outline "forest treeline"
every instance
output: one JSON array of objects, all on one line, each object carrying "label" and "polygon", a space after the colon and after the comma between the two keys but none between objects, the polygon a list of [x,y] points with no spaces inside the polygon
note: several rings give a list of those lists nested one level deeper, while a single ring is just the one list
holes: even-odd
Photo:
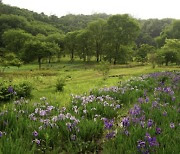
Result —
[{"label": "forest treeline", "polygon": [[35,12],[7,5],[0,2],[0,64],[5,67],[11,65],[19,66],[24,63],[28,63],[37,60],[40,68],[41,68],[42,59],[48,59],[49,64],[54,56],[58,61],[63,56],[69,55],[72,62],[75,57],[79,57],[85,61],[90,61],[92,57],[96,57],[97,62],[104,60],[116,64],[125,64],[131,61],[136,61],[144,63],[148,61],[154,65],[156,64],[160,65],[172,63],[179,65],[180,63],[180,20],[170,19],[150,19],[146,20],[136,19],[127,14],[111,15],[104,14],[82,15],[74,15],[70,14],[65,16],[60,17],[60,18],[54,15],[48,16],[43,13],[39,14]]}]

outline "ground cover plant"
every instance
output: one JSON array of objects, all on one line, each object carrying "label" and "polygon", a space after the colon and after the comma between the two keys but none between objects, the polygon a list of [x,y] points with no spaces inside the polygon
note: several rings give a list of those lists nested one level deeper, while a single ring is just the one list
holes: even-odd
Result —
[{"label": "ground cover plant", "polygon": [[58,104],[52,103],[43,96],[38,102],[32,102],[23,98],[17,100],[3,108],[1,108],[0,117],[0,149],[1,153],[73,153],[179,153],[180,151],[178,144],[180,140],[179,132],[180,134],[180,92],[180,74],[177,70],[176,72],[165,72],[153,73],[131,78],[128,80],[122,82],[115,86],[91,90],[89,94],[72,95],[71,102],[68,106],[59,106]]}]

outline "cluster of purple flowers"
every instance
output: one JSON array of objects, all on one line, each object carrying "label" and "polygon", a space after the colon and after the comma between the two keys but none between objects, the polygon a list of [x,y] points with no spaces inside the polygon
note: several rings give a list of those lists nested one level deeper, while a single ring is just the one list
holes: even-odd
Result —
[{"label": "cluster of purple flowers", "polygon": [[105,129],[111,129],[112,128],[114,124],[114,120],[113,119],[109,119],[105,118],[102,120],[104,121],[104,125]]},{"label": "cluster of purple flowers", "polygon": [[114,137],[115,137],[116,134],[115,131],[113,131],[111,132],[106,134],[106,138],[109,139],[110,139]]},{"label": "cluster of purple flowers", "polygon": [[159,146],[159,142],[158,144],[156,137],[151,137],[149,133],[146,133],[144,140],[139,140],[137,141],[138,145],[137,144],[138,151],[140,151],[142,153],[147,153],[147,154],[155,150],[156,149],[154,148]]},{"label": "cluster of purple flowers", "polygon": [[125,117],[124,119],[123,117],[122,123],[123,127],[127,127],[131,124],[130,123],[129,117]]}]

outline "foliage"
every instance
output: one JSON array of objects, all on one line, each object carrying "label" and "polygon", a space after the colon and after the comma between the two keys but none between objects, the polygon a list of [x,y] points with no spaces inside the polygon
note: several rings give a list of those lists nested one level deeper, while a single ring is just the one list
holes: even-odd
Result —
[{"label": "foliage", "polygon": [[13,84],[12,82],[4,81],[0,83],[0,100],[1,102],[10,101],[14,99],[20,99],[21,97],[28,98],[32,96],[31,94],[32,90],[32,85],[28,82],[22,82],[18,84]]},{"label": "foliage", "polygon": [[1,57],[0,58],[0,64],[3,68],[2,67],[2,72],[4,72],[7,67],[12,66],[17,66],[18,68],[24,63],[18,58],[17,57],[14,53],[7,53]]},{"label": "foliage", "polygon": [[23,30],[19,29],[18,30],[14,29],[10,29],[6,31],[5,31],[2,36],[3,41],[6,48],[6,49],[15,53],[18,55],[21,55],[20,51],[23,49],[25,42],[32,39],[32,35],[28,33]]},{"label": "foliage", "polygon": [[150,54],[154,53],[155,48],[154,47],[147,44],[143,44],[139,47],[140,48],[136,50],[138,50],[136,54],[136,59],[139,63],[140,62],[144,63],[148,61],[148,59],[147,55]]},{"label": "foliage", "polygon": [[164,61],[167,66],[169,62],[174,63],[174,62],[179,63],[180,59],[179,60],[180,48],[180,41],[177,39],[168,39],[167,38],[166,43],[161,49],[162,50],[162,54],[164,57]]},{"label": "foliage", "polygon": [[74,31],[72,32],[68,32],[65,37],[65,46],[68,53],[71,54],[71,61],[75,60],[74,59],[74,56],[77,49],[76,36],[77,36],[79,32],[78,31]]},{"label": "foliage", "polygon": [[48,42],[41,41],[37,39],[33,40],[31,40],[25,43],[24,49],[24,53],[23,53],[22,57],[25,62],[29,62],[36,59],[38,60],[39,68],[40,70],[41,68],[41,62],[42,58],[49,56],[51,57],[54,54],[60,50],[57,44]]},{"label": "foliage", "polygon": [[63,78],[59,78],[58,80],[57,78],[56,87],[56,91],[58,91],[62,92],[64,89],[65,84],[66,86],[65,79]]},{"label": "foliage", "polygon": [[99,20],[91,22],[88,25],[88,30],[90,31],[91,35],[90,35],[93,42],[91,46],[94,46],[94,48],[96,51],[96,61],[98,62],[101,57],[103,53],[101,52],[103,52],[104,36],[105,31],[106,27],[106,23],[107,24],[105,20],[101,19],[99,19]]},{"label": "foliage", "polygon": [[77,35],[76,37],[77,45],[78,53],[79,57],[83,59],[85,61],[90,61],[90,59],[93,55],[94,54],[93,52],[92,45],[93,43],[91,37],[92,37],[91,33],[87,30],[86,29],[84,30],[80,30]]},{"label": "foliage", "polygon": [[106,80],[108,77],[110,69],[109,63],[105,62],[100,62],[99,65],[96,66],[98,67],[94,68],[100,73],[103,75],[103,79]]},{"label": "foliage", "polygon": [[160,61],[157,57],[157,53],[152,53],[148,55],[148,60],[152,65],[153,70],[156,66],[156,62],[157,64],[159,60]]},{"label": "foliage", "polygon": [[124,15],[115,15],[110,17],[107,22],[107,29],[108,29],[106,34],[106,38],[107,44],[111,50],[112,51],[108,51],[110,55],[110,60],[111,58],[114,62],[115,65],[119,59],[115,56],[119,54],[120,54],[121,50],[121,46],[127,46],[133,43],[133,42],[136,38],[137,37],[139,32],[139,28],[138,24],[134,19],[130,17],[126,14]]},{"label": "foliage", "polygon": [[[179,20],[169,19],[156,19],[138,20],[134,19],[128,15],[110,15],[104,14],[82,15],[74,15],[70,14],[59,18],[54,15],[48,16],[43,13],[39,14],[35,12],[10,6],[2,3],[0,3],[1,10],[0,11],[0,48],[5,48],[6,51],[14,52],[17,56],[17,58],[26,63],[31,63],[38,58],[39,68],[41,68],[41,64],[43,60],[50,63],[55,60],[60,62],[60,58],[69,55],[72,62],[77,57],[79,57],[85,61],[89,61],[95,57],[97,62],[105,60],[115,64],[117,63],[124,64],[136,58],[143,63],[147,60],[147,54],[143,50],[136,53],[134,51],[136,47],[141,49],[144,44],[160,48],[164,46],[166,38],[171,39],[179,39]],[[32,45],[33,51],[30,50]],[[162,57],[158,52],[158,56]],[[177,59],[176,64],[179,63]],[[177,57],[179,57],[178,53]]]}]

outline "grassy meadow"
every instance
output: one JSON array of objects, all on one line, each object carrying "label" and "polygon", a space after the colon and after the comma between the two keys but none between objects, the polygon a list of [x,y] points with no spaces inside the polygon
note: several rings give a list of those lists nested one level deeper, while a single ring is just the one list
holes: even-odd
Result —
[{"label": "grassy meadow", "polygon": [[[69,62],[65,60],[58,63],[47,64],[43,64],[41,70],[38,70],[38,65],[34,64],[23,65],[21,68],[13,67],[7,68],[5,72],[1,72],[0,77],[1,82],[6,81],[9,85],[17,84],[23,82],[29,82],[32,86],[32,96],[29,98],[21,98],[17,100],[13,99],[10,101],[0,103],[0,153],[7,154],[14,153],[18,154],[29,153],[110,153],[179,153],[180,132],[179,105],[180,97],[179,93],[180,83],[180,68],[176,66],[158,67],[154,69],[149,65],[141,66],[137,64],[121,65],[111,65],[106,79],[101,72],[97,71],[97,63]],[[57,80],[62,78],[66,81],[63,91],[56,91]]]},{"label": "grassy meadow", "polygon": [[[150,65],[140,66],[138,64],[120,65],[111,65],[110,70],[108,75],[109,77],[105,80],[101,72],[98,72],[96,68],[98,66],[95,62],[85,64],[81,61],[77,62],[70,62],[66,59],[59,63],[45,64],[42,65],[42,70],[39,70],[37,64],[32,64],[24,65],[20,68],[14,67],[7,68],[4,73],[0,73],[0,81],[6,80],[14,83],[18,83],[23,81],[27,81],[31,83],[33,88],[31,101],[38,101],[40,97],[44,96],[54,103],[61,105],[67,105],[71,98],[70,95],[73,94],[79,94],[88,93],[92,89],[97,88],[108,87],[113,86],[118,84],[118,82],[123,81],[130,78],[130,77],[148,73],[166,71],[179,70],[179,66],[160,67],[156,67],[154,70]],[[65,85],[63,92],[56,92],[56,83],[59,78],[65,78]]]}]

